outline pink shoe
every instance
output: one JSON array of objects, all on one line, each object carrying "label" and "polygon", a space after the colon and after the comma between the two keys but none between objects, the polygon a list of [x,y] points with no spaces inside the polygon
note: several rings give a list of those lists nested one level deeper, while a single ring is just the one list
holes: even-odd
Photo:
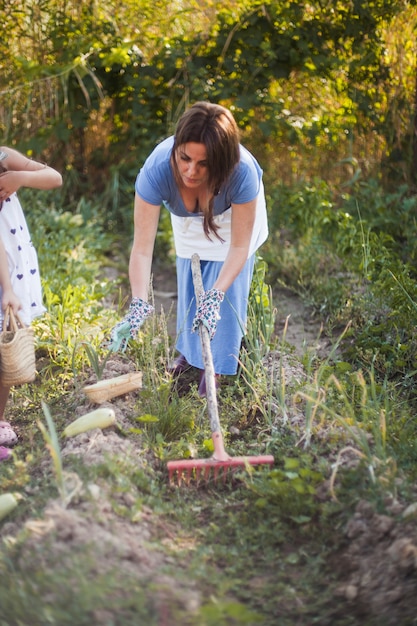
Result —
[{"label": "pink shoe", "polygon": [[0,423],[0,446],[5,446],[9,447],[13,446],[17,443],[18,439],[16,434],[11,427],[9,423],[2,421]]},{"label": "pink shoe", "polygon": [[11,458],[12,454],[11,450],[3,446],[0,446],[0,462],[8,460]]}]

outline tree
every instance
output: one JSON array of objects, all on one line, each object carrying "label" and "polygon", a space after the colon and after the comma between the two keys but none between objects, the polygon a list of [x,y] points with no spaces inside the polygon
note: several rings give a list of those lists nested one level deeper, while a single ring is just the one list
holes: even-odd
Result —
[{"label": "tree", "polygon": [[396,16],[411,14],[415,3],[387,0],[313,1],[309,2],[272,0],[263,3],[258,0],[215,2],[208,0],[178,0],[172,3],[129,0],[116,8],[109,0],[87,2],[64,0],[14,0],[1,5],[0,18],[12,37],[0,43],[3,61],[0,83],[0,124],[6,141],[37,153],[48,151],[54,160],[72,168],[82,180],[94,170],[95,186],[105,185],[107,168],[114,164],[136,165],[159,139],[171,132],[177,119],[190,101],[209,98],[231,106],[243,131],[266,152],[274,145],[290,145],[292,153],[312,156],[325,153],[343,155],[349,140],[352,153],[355,140],[365,151],[371,137],[388,146],[391,138],[387,123],[387,95],[392,79],[386,60],[387,40],[385,34]]}]

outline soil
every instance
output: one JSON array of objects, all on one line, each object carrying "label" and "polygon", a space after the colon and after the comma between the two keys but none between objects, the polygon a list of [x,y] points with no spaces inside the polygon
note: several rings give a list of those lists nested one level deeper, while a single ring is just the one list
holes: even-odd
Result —
[{"label": "soil", "polygon": [[[177,626],[170,617],[176,606],[193,615],[204,600],[192,579],[185,583],[180,578],[166,573],[172,560],[166,547],[180,544],[178,530],[161,521],[154,511],[141,506],[132,519],[114,514],[115,499],[121,509],[132,507],[136,500],[132,493],[121,490],[119,494],[109,494],[104,481],[82,485],[76,475],[65,474],[66,499],[54,500],[48,504],[41,519],[26,521],[27,539],[22,547],[19,558],[25,564],[35,549],[39,559],[38,566],[49,567],[45,555],[53,553],[61,562],[81,546],[96,546],[96,568],[103,574],[109,571],[132,575],[138,579],[153,583],[161,616],[160,626]],[[385,514],[378,514],[370,503],[361,500],[344,530],[341,551],[333,556],[331,566],[338,584],[334,591],[334,605],[338,607],[338,614],[356,616],[356,624],[406,625],[416,624],[417,608],[417,502],[410,504],[392,499],[386,502]],[[93,430],[68,440],[62,451],[64,460],[69,455],[79,455],[85,464],[99,465],[111,456],[132,464],[132,471],[149,462],[135,438],[123,436],[122,431],[131,427],[129,416],[135,401],[136,391],[113,399],[103,405],[114,409],[120,429]],[[322,336],[320,322],[311,317],[300,299],[281,289],[274,294],[277,310],[277,334],[281,337],[285,330],[285,342],[292,347],[295,355],[305,353],[306,347],[324,354],[330,349],[330,341]],[[156,312],[165,312],[171,332],[175,334],[175,277],[160,270],[154,273],[154,293]],[[134,370],[133,363],[116,356],[107,363],[104,378],[111,378]],[[284,364],[286,379],[301,378],[306,375],[298,359],[286,357]],[[94,408],[80,390],[75,417]],[[10,538],[21,530],[12,522],[5,521],[1,536]],[[93,624],[113,623],[105,611],[96,611]],[[265,367],[274,368],[281,355],[272,353],[265,362]],[[287,419],[298,425],[304,416],[295,410]],[[343,623],[335,617],[320,624]],[[310,626],[307,622],[297,621],[297,625]],[[93,376],[85,384],[96,382]],[[49,545],[48,550],[42,551],[42,545]]]}]

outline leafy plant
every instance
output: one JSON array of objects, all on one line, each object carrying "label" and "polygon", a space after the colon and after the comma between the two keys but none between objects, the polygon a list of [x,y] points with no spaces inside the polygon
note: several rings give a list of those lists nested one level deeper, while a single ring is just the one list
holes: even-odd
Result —
[{"label": "leafy plant", "polygon": [[[189,397],[179,398],[172,389],[171,385],[161,382],[158,386],[142,391],[137,410],[139,414],[134,418],[138,426],[131,431],[143,434],[148,445],[162,451],[168,449],[170,444],[185,439],[189,442],[193,440],[198,411],[193,400]],[[162,456],[166,455],[165,451]]]},{"label": "leafy plant", "polygon": [[41,432],[52,460],[55,478],[62,506],[66,507],[72,499],[79,491],[82,485],[81,481],[76,473],[64,472],[60,445],[54,422],[48,406],[42,401],[42,408],[46,421],[47,427],[38,419],[38,426]]},{"label": "leafy plant", "polygon": [[98,382],[102,379],[105,368],[109,358],[115,353],[111,350],[107,350],[102,358],[100,358],[100,350],[93,346],[92,343],[85,341],[81,341],[79,345],[75,345],[74,349],[73,362],[73,369],[74,373],[76,372],[75,359],[75,355],[78,347],[83,347],[88,357],[89,362],[93,370]]},{"label": "leafy plant", "polygon": [[248,315],[247,326],[244,337],[244,349],[242,359],[244,363],[248,360],[254,363],[262,361],[262,359],[274,345],[274,340],[273,336],[276,311],[273,306],[271,287],[266,284],[267,265],[264,260],[259,256],[257,256],[255,263],[250,292],[248,306]]},{"label": "leafy plant", "polygon": [[310,522],[316,508],[315,499],[316,490],[323,480],[323,475],[312,466],[312,459],[305,453],[299,456],[286,457],[282,459],[282,467],[273,469],[267,474],[248,484],[249,489],[257,496],[256,505],[262,509],[269,504],[279,507],[285,512],[285,517],[299,524]]},{"label": "leafy plant", "polygon": [[395,490],[395,480],[397,469],[397,464],[394,458],[388,453],[387,424],[388,416],[393,413],[392,404],[387,388],[380,386],[376,381],[373,372],[369,372],[369,382],[360,371],[346,375],[342,383],[334,374],[330,375],[326,382],[316,386],[315,392],[299,392],[300,396],[314,407],[314,413],[318,421],[323,420],[336,423],[344,429],[348,443],[338,453],[338,457],[333,469],[331,480],[331,489],[334,496],[334,483],[337,472],[342,462],[344,455],[351,453],[359,459],[363,461],[368,470],[371,482],[375,486],[379,485],[382,490]]}]

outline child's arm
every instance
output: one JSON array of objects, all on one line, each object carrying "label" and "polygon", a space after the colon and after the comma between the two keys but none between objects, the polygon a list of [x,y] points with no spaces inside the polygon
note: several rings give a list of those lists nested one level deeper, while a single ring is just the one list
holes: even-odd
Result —
[{"label": "child's arm", "polygon": [[10,279],[7,257],[4,245],[2,240],[0,240],[0,285],[2,289],[2,297],[1,306],[4,311],[8,305],[11,305],[14,313],[16,314],[21,307],[20,301],[13,291]]},{"label": "child's arm", "polygon": [[27,187],[46,190],[56,188],[62,186],[62,177],[60,173],[48,165],[32,160],[28,158],[12,148],[4,147],[0,147],[0,153],[8,155],[0,161],[6,171],[0,174],[0,201],[4,201],[13,193],[22,187]]}]

